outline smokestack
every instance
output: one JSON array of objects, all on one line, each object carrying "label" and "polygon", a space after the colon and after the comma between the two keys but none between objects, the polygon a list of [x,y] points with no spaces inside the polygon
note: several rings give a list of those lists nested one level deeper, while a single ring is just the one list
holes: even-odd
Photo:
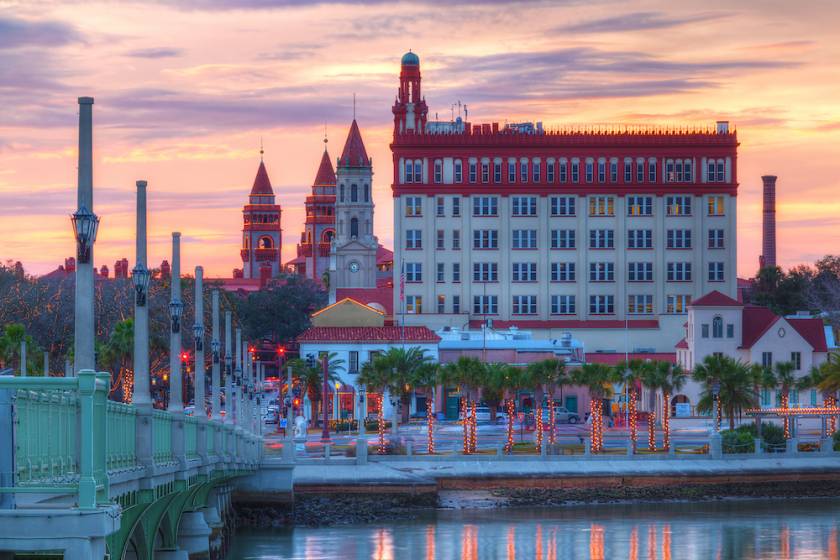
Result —
[{"label": "smokestack", "polygon": [[762,242],[762,254],[760,258],[760,267],[776,267],[776,226],[775,211],[776,183],[777,177],[772,175],[762,176],[763,186],[763,219]]}]

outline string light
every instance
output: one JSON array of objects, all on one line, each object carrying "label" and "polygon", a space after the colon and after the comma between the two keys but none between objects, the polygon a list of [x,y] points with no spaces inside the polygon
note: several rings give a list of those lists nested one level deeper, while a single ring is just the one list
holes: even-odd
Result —
[{"label": "string light", "polygon": [[385,438],[385,422],[383,412],[384,395],[380,394],[378,396],[379,401],[378,404],[378,454],[383,455],[386,453]]},{"label": "string light", "polygon": [[470,454],[469,436],[470,424],[470,420],[468,417],[466,396],[463,396],[461,400],[461,416],[463,424],[463,454]]},{"label": "string light", "polygon": [[830,416],[840,414],[840,409],[834,404],[824,407],[782,408],[781,407],[773,408],[758,408],[748,409],[744,412],[748,415],[767,415],[790,416]]},{"label": "string light", "polygon": [[[786,414],[783,420],[784,432],[784,439],[790,439],[791,435],[790,430],[790,419]],[[789,409],[788,402],[788,396],[787,392],[783,392],[781,396],[781,408],[787,410]]]},{"label": "string light", "polygon": [[628,394],[629,400],[628,399],[629,422],[631,444],[633,452],[635,453],[637,445],[637,418],[636,401],[635,388],[630,387]]},{"label": "string light", "polygon": [[663,447],[667,452],[670,448],[670,428],[669,424],[670,410],[669,401],[670,403],[670,395],[666,391],[663,395]]},{"label": "string light", "polygon": [[427,413],[428,435],[428,454],[431,455],[435,453],[434,430],[434,423],[433,404],[432,399],[427,399]]},{"label": "string light", "polygon": [[715,428],[716,432],[720,432],[721,426],[722,416],[721,401],[719,396],[715,396],[716,406],[716,417]]},{"label": "string light", "polygon": [[509,454],[512,453],[512,449],[514,444],[513,435],[514,411],[514,404],[513,399],[508,399],[507,404],[508,425],[507,434],[507,441],[505,447],[505,452]]},{"label": "string light", "polygon": [[470,449],[471,453],[476,453],[477,435],[477,430],[476,407],[476,402],[473,400],[471,403],[470,440]]},{"label": "string light", "polygon": [[550,424],[549,431],[549,441],[550,445],[556,444],[556,420],[554,403],[552,397],[549,412],[549,420]]},{"label": "string light", "polygon": [[536,449],[538,453],[541,453],[542,448],[543,432],[542,411],[542,407],[537,407],[536,412]]},{"label": "string light", "polygon": [[650,451],[656,451],[655,432],[655,426],[656,418],[655,407],[649,412],[648,419],[649,424],[648,427],[648,447]]}]

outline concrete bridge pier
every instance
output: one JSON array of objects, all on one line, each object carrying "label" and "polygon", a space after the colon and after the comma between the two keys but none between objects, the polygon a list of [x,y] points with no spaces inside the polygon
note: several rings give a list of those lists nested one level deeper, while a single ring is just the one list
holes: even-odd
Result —
[{"label": "concrete bridge pier", "polygon": [[191,560],[203,560],[209,558],[209,547],[212,530],[205,520],[205,516],[202,510],[186,512],[182,514],[178,535],[178,545],[179,549],[185,550]]}]

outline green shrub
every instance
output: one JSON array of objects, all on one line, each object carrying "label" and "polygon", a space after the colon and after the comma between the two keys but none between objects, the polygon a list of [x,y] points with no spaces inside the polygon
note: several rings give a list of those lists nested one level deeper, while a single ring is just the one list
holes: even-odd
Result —
[{"label": "green shrub", "polygon": [[754,439],[754,435],[747,430],[742,430],[743,426],[735,430],[727,430],[721,431],[722,451],[727,454],[744,453],[753,453],[755,448]]},{"label": "green shrub", "polygon": [[[365,427],[366,431],[371,432],[378,432],[378,421],[365,421]],[[391,425],[391,421],[385,421],[385,430],[390,429]]]},{"label": "green shrub", "polygon": [[836,431],[833,435],[833,450],[836,451],[840,451],[840,431]]},{"label": "green shrub", "polygon": [[358,424],[357,420],[342,419],[340,420],[330,420],[330,428],[332,431],[341,432],[356,431],[358,428]]},{"label": "green shrub", "polygon": [[[723,451],[725,453],[754,453],[754,441],[757,436],[757,429],[755,423],[748,423],[740,426],[734,430],[725,430],[721,432]],[[784,437],[784,431],[782,426],[767,422],[761,424],[762,444],[763,450],[767,452],[783,451],[786,441]]]}]

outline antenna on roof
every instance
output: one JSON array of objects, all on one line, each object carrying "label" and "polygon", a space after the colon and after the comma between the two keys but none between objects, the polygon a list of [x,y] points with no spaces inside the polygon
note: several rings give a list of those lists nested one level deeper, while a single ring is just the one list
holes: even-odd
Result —
[{"label": "antenna on roof", "polygon": [[327,134],[327,124],[325,121],[324,126],[324,139],[323,141],[325,146],[325,153],[327,150],[328,137]]},{"label": "antenna on roof", "polygon": [[261,164],[263,161],[263,156],[264,152],[263,145],[263,139],[261,135],[260,140],[260,150]]},{"label": "antenna on roof", "polygon": [[464,109],[464,120],[466,121],[468,117],[468,112],[467,105],[466,103],[463,105]]},{"label": "antenna on roof", "polygon": [[354,91],[353,96],[353,119],[355,122],[356,116],[356,94]]}]

